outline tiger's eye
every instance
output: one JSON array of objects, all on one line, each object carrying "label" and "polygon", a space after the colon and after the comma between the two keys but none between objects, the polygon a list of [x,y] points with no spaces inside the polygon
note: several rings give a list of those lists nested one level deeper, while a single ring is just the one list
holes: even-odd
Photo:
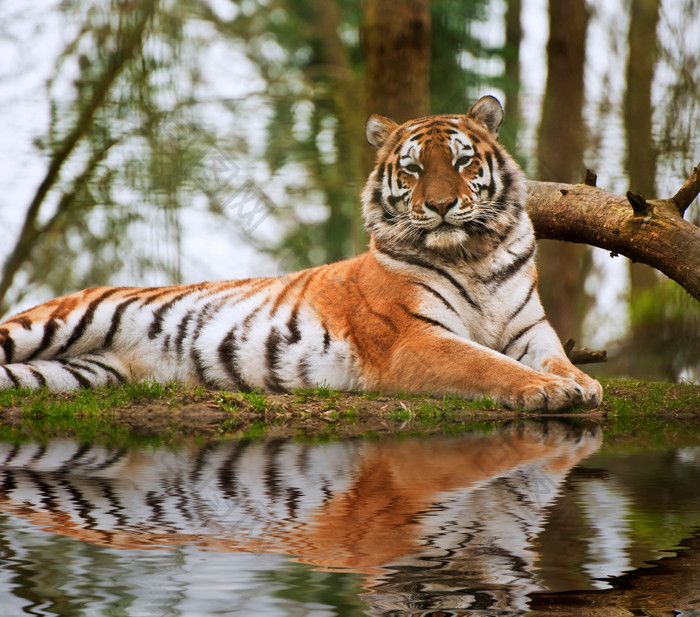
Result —
[{"label": "tiger's eye", "polygon": [[404,167],[404,169],[410,173],[412,173],[419,174],[422,170],[420,166],[416,164],[409,164]]},{"label": "tiger's eye", "polygon": [[472,159],[472,157],[466,156],[462,156],[456,161],[455,166],[458,168],[469,165]]}]

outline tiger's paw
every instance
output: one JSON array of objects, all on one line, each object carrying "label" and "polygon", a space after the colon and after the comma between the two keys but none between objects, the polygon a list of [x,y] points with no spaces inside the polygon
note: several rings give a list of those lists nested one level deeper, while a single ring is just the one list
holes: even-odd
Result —
[{"label": "tiger's paw", "polygon": [[579,375],[574,376],[574,380],[582,389],[584,393],[584,398],[583,403],[589,407],[596,407],[601,403],[603,396],[603,390],[601,384],[595,379],[590,377],[581,371]]},{"label": "tiger's paw", "polygon": [[543,370],[548,373],[557,375],[574,381],[581,387],[583,394],[583,398],[582,402],[589,407],[596,407],[601,403],[603,396],[602,386],[596,379],[592,378],[567,361],[559,358],[551,358],[543,363]]},{"label": "tiger's paw", "polygon": [[511,407],[528,411],[538,410],[549,411],[557,411],[566,409],[586,401],[586,395],[582,387],[574,380],[551,375],[544,375],[536,381],[520,388],[513,394]]}]

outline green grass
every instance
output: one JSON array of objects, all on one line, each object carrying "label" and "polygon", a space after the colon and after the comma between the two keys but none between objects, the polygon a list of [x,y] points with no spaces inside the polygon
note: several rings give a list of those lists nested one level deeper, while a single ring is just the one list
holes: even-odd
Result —
[{"label": "green grass", "polygon": [[[302,432],[321,433],[326,426],[329,435],[341,435],[340,427],[354,424],[359,432],[371,422],[382,424],[384,431],[439,431],[452,433],[470,429],[477,422],[499,422],[504,415],[491,399],[472,401],[456,394],[437,399],[424,394],[386,397],[375,393],[345,394],[324,386],[295,390],[292,396],[272,396],[259,392],[212,392],[200,387],[144,382],[57,394],[41,390],[14,389],[0,392],[0,436],[13,434],[19,439],[49,435],[70,435],[85,439],[128,439],[128,433],[161,431],[160,439],[175,439],[177,435],[188,432],[190,420],[179,421],[177,411],[186,410],[189,418],[198,418],[209,410],[220,414],[208,421],[214,435],[233,436],[256,439],[266,431],[262,427],[282,426],[288,430],[298,426]],[[651,431],[660,435],[673,433],[693,438],[700,426],[700,386],[601,378],[605,393],[604,405],[598,411],[597,422],[604,424],[607,434],[622,436]],[[152,413],[158,418],[157,425],[147,426]],[[588,411],[580,407],[569,411],[569,415]],[[537,414],[529,413],[518,417],[528,418]]]},{"label": "green grass", "polygon": [[341,403],[343,396],[341,392],[333,389],[326,385],[320,385],[315,388],[298,388],[293,390],[297,403],[302,404],[321,401],[330,409],[337,408]]},{"label": "green grass", "polygon": [[496,409],[497,407],[496,403],[489,397],[485,397],[480,399],[474,400],[467,399],[458,394],[454,394],[450,395],[445,395],[442,400],[442,405],[444,409],[453,411],[458,410],[472,410],[479,411]]},{"label": "green grass", "polygon": [[270,400],[258,390],[255,390],[251,392],[243,392],[239,393],[239,396],[250,405],[252,412],[259,414],[263,414],[271,410],[273,406]]},{"label": "green grass", "polygon": [[600,381],[604,389],[604,406],[609,409],[610,414],[616,416],[633,415],[637,416],[657,413],[661,412],[668,413],[694,412],[700,414],[700,386],[682,383],[678,384],[625,379],[619,379],[601,378]]},{"label": "green grass", "polygon": [[33,391],[26,389],[17,389],[0,391],[0,409],[19,407],[22,413],[34,416],[88,416],[109,414],[115,407],[124,407],[130,404],[150,399],[174,401],[183,393],[183,387],[175,384],[166,385],[148,381],[140,383],[129,383],[118,386],[109,386],[93,390],[82,390],[72,393],[51,393],[44,389]]}]

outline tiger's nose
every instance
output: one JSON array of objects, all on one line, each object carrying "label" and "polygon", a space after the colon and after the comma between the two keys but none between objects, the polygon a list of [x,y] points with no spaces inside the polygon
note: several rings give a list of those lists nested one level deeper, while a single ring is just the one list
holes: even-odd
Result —
[{"label": "tiger's nose", "polygon": [[425,207],[429,210],[433,211],[444,217],[451,209],[457,205],[458,199],[451,200],[445,200],[425,202]]}]

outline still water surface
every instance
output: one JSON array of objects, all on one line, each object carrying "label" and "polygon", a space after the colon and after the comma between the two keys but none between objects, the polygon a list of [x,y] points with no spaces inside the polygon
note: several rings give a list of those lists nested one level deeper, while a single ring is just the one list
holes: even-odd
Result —
[{"label": "still water surface", "polygon": [[0,442],[0,614],[151,616],[257,615],[609,615],[614,605],[617,614],[700,615],[700,447],[658,443],[651,449],[610,444],[598,426],[551,422],[510,425],[453,436],[394,437],[315,443],[288,440],[201,442],[185,441],[175,446],[113,448],[63,439],[19,443]]}]

